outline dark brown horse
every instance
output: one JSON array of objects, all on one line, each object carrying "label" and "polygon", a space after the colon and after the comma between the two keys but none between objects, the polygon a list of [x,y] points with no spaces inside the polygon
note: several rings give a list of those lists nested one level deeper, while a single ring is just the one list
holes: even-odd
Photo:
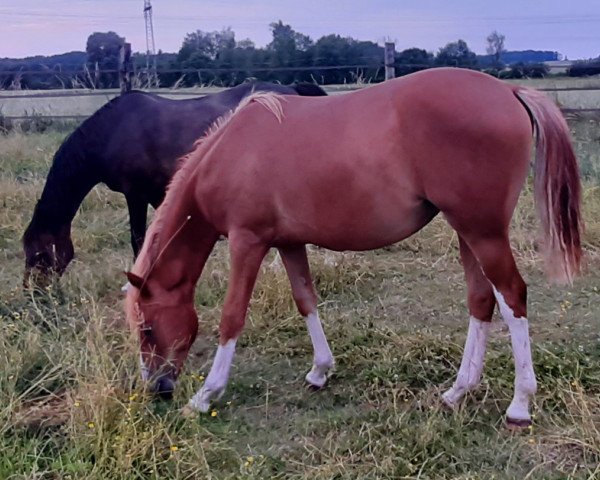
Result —
[{"label": "dark brown horse", "polygon": [[454,385],[442,396],[452,407],[480,381],[489,326],[496,304],[509,328],[516,368],[515,393],[507,412],[508,423],[519,426],[530,424],[529,402],[536,389],[528,329],[525,284],[516,267],[508,237],[510,220],[526,177],[533,143],[533,126],[537,131],[537,154],[535,164],[535,196],[544,235],[549,277],[569,281],[580,269],[580,184],[577,164],[566,123],[552,100],[533,90],[505,83],[484,74],[459,69],[436,69],[414,74],[339,97],[305,98],[261,94],[248,98],[230,118],[221,122],[188,157],[172,183],[129,279],[134,287],[128,292],[127,311],[130,326],[140,334],[143,367],[158,381],[158,391],[171,390],[198,330],[193,301],[195,284],[219,235],[228,235],[231,260],[230,280],[222,314],[219,348],[203,388],[190,401],[187,409],[206,411],[211,401],[224,393],[236,343],[244,325],[247,308],[261,261],[270,247],[279,249],[298,309],[305,318],[314,348],[314,364],[306,379],[312,386],[323,387],[334,360],[320,322],[305,249],[307,242],[335,250],[369,250],[392,244],[415,233],[441,212],[458,235],[467,284],[470,321],[463,359]]},{"label": "dark brown horse", "polygon": [[148,204],[157,208],[164,198],[166,187],[175,170],[177,159],[192,149],[194,141],[201,137],[215,120],[237,106],[242,99],[255,91],[271,91],[286,95],[327,95],[320,87],[307,83],[286,86],[264,82],[248,82],[222,92],[188,100],[171,100],[150,93],[132,92],[113,99],[82,123],[63,143],[55,155],[42,195],[35,208],[32,219],[24,234],[23,241],[26,260],[26,279],[33,268],[44,274],[52,272],[62,275],[74,254],[71,238],[71,223],[83,199],[96,184],[104,182],[110,189],[125,194],[130,217],[131,243],[136,257],[145,237]]}]

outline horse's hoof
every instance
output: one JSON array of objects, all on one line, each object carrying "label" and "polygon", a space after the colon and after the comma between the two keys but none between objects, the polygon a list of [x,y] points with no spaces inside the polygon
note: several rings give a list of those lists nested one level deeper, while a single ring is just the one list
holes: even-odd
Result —
[{"label": "horse's hoof", "polygon": [[532,420],[528,419],[513,419],[507,416],[506,421],[506,426],[509,430],[514,431],[522,431],[532,426]]},{"label": "horse's hoof", "polygon": [[328,382],[328,378],[326,374],[321,376],[317,375],[312,370],[306,375],[305,380],[310,390],[317,391],[322,389],[326,386]]},{"label": "horse's hoof", "polygon": [[189,405],[185,405],[181,410],[181,413],[183,417],[189,418],[194,417],[198,415],[198,410],[194,408],[188,404]]},{"label": "horse's hoof", "polygon": [[327,379],[322,385],[317,385],[313,384],[308,381],[305,382],[306,387],[309,391],[313,392],[317,392],[322,390],[326,388],[328,381],[327,383]]},{"label": "horse's hoof", "polygon": [[441,404],[442,408],[447,411],[453,412],[457,410],[459,404],[451,402],[448,398],[447,398],[445,394],[444,394],[440,396]]}]

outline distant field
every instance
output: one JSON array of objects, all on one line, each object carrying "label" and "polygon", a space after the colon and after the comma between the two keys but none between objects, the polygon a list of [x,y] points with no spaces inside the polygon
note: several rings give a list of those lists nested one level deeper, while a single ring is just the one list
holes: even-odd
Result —
[{"label": "distant field", "polygon": [[153,401],[138,382],[137,350],[122,323],[122,272],[132,264],[124,198],[99,186],[87,197],[72,227],[77,258],[59,285],[37,298],[22,290],[23,257],[20,240],[64,132],[22,134],[16,131],[0,136],[0,372],[0,479],[311,479],[600,479],[600,126],[597,117],[577,116],[570,119],[584,178],[586,274],[570,288],[547,286],[536,250],[536,224],[529,183],[513,221],[512,238],[517,261],[529,285],[529,313],[539,391],[534,402],[535,426],[526,432],[511,433],[503,425],[503,415],[512,393],[514,379],[509,337],[501,321],[495,319],[482,386],[454,413],[440,406],[439,394],[449,387],[460,363],[468,319],[464,285],[455,236],[440,217],[408,241],[375,252],[339,254],[316,249],[309,254],[320,299],[320,312],[337,361],[335,375],[323,391],[311,392],[301,382],[311,363],[311,346],[304,324],[294,308],[285,274],[264,264],[234,365],[230,386],[211,414],[185,420],[178,412],[206,375],[217,341],[217,325],[227,281],[228,259],[225,241],[218,246],[204,272],[195,300],[200,314],[200,334],[172,403]]},{"label": "distant field", "polygon": [[[23,95],[35,95],[39,98],[0,98],[0,115],[15,116],[38,115],[42,116],[51,115],[90,115],[105,103],[119,94],[118,90],[54,90],[50,91],[0,91],[0,96],[6,96],[17,97]],[[537,88],[582,88],[586,87],[599,88],[595,91],[565,91],[548,93],[564,108],[576,109],[583,108],[600,108],[600,78],[576,79],[559,77],[550,79],[516,81],[514,82]],[[218,87],[197,87],[173,90],[169,89],[160,89],[154,91],[168,98],[180,99],[200,96],[222,90]],[[343,93],[366,85],[333,85],[324,87],[330,94]],[[43,98],[48,94],[64,94],[64,97]],[[86,93],[93,93],[93,96],[82,96]]]},{"label": "distant field", "polygon": [[[90,115],[111,99],[120,94],[120,90],[67,90],[27,91],[0,91],[0,96],[10,96],[15,98],[0,98],[0,114],[8,116],[37,115],[43,116],[48,115]],[[196,97],[223,90],[222,88],[212,87],[201,87],[195,88],[177,89],[175,95],[170,95],[171,89],[163,89],[156,92],[168,98],[182,99],[188,97]],[[65,96],[45,98],[47,94],[54,95],[63,95]],[[33,98],[16,98],[24,95],[33,95]]]}]

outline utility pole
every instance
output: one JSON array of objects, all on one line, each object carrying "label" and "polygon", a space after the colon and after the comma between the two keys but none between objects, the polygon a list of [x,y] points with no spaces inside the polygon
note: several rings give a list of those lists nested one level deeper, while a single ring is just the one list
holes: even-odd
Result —
[{"label": "utility pole", "polygon": [[156,56],[154,34],[152,16],[152,6],[150,0],[144,0],[144,16],[145,22],[147,54],[146,61],[146,65],[147,83],[149,87],[153,86],[157,86],[158,82],[156,67]]}]

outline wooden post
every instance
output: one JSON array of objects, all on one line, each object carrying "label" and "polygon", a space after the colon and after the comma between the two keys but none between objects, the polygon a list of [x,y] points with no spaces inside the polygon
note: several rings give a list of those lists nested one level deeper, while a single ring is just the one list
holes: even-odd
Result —
[{"label": "wooden post", "polygon": [[385,42],[384,62],[385,66],[385,80],[391,79],[395,77],[395,69],[394,65],[395,61],[395,46],[394,42]]},{"label": "wooden post", "polygon": [[93,87],[94,89],[99,88],[100,84],[100,73],[99,66],[98,62],[95,62],[94,77],[94,85]]},{"label": "wooden post", "polygon": [[131,44],[126,42],[122,46],[120,50],[119,57],[119,80],[120,84],[121,94],[131,91],[132,68],[131,67]]}]

